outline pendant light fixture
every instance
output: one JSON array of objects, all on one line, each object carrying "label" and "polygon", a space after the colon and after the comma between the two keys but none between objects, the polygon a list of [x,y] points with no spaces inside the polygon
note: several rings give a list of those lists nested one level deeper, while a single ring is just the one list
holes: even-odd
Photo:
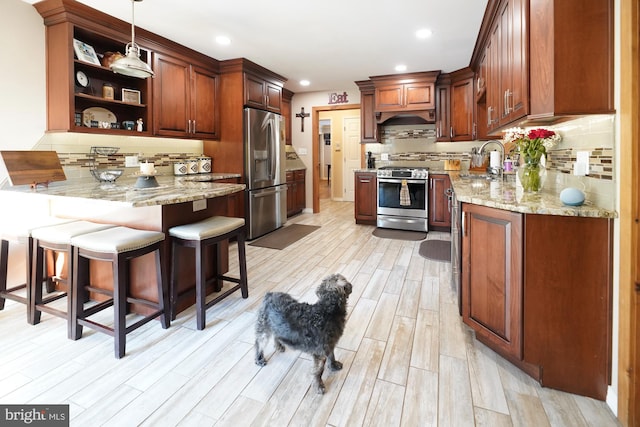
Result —
[{"label": "pendant light fixture", "polygon": [[144,78],[153,77],[154,73],[147,63],[143,62],[140,58],[140,48],[135,42],[134,3],[141,0],[131,0],[132,6],[131,38],[131,42],[126,45],[126,55],[123,57],[113,62],[110,66],[110,68],[113,72],[133,77]]}]

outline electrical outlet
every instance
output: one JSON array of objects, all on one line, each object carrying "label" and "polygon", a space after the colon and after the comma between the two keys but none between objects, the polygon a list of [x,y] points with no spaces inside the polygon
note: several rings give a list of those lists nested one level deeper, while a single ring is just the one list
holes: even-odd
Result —
[{"label": "electrical outlet", "polygon": [[203,199],[199,200],[193,201],[193,212],[194,212],[206,209],[207,207],[207,199]]},{"label": "electrical outlet", "polygon": [[139,165],[139,161],[138,156],[125,156],[125,167],[138,167]]}]

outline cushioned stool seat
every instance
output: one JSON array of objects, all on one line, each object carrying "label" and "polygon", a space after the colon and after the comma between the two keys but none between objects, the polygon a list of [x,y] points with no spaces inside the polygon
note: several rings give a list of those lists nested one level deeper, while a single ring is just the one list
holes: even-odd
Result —
[{"label": "cushioned stool seat", "polygon": [[[72,268],[73,248],[70,241],[73,237],[115,227],[110,224],[102,224],[79,220],[52,226],[37,228],[32,231],[33,249],[32,276],[34,280],[32,281],[29,323],[36,324],[40,323],[42,311],[63,318],[67,319],[67,336],[72,339],[70,314],[72,309],[72,301],[70,287],[72,280]],[[66,284],[66,291],[56,291],[51,288],[49,295],[43,297],[42,285],[37,285],[43,281],[43,272],[47,267],[47,257],[45,257],[45,249],[59,253],[65,253],[65,262],[67,275],[66,279],[59,277],[54,278],[60,284]],[[67,296],[67,310],[51,306],[53,302]]]},{"label": "cushioned stool seat", "polygon": [[[172,276],[171,280],[172,300],[172,314],[175,319],[177,307],[178,293],[176,279],[178,269],[177,245],[195,248],[196,294],[196,307],[197,329],[200,330],[204,329],[206,322],[206,310],[240,288],[243,299],[248,297],[248,290],[246,266],[245,239],[245,220],[241,218],[218,216],[214,216],[198,222],[169,228],[169,233],[172,238]],[[226,280],[237,284],[225,291],[206,303],[206,287],[207,283],[205,265],[203,257],[205,248],[212,245],[216,245],[217,265],[221,265],[220,243],[233,238],[237,238],[239,267],[239,279],[218,273],[213,279],[218,283]]]},{"label": "cushioned stool seat", "polygon": [[[115,355],[119,359],[125,355],[126,334],[160,316],[163,329],[169,327],[170,319],[167,286],[163,276],[161,244],[166,236],[161,232],[138,230],[120,226],[109,229],[78,236],[71,239],[71,243],[74,248],[72,295],[74,306],[72,310],[72,339],[79,339],[82,335],[82,327],[86,326],[114,337]],[[129,296],[129,261],[149,253],[155,253],[157,293],[157,302]],[[107,291],[90,286],[89,259],[112,262],[113,278],[113,291]],[[146,315],[126,326],[127,303],[139,304],[150,309],[151,313]],[[112,306],[114,311],[113,326],[98,323],[88,317]],[[84,303],[90,291],[108,295],[112,298],[86,308]]]},{"label": "cushioned stool seat", "polygon": [[[27,320],[31,319],[30,307],[32,274],[32,239],[31,234],[33,230],[42,227],[71,222],[74,220],[44,216],[33,218],[23,218],[13,221],[0,223],[0,310],[4,309],[6,298],[21,303],[27,305]],[[9,246],[11,243],[18,244],[24,244],[26,248],[25,253],[25,262],[26,268],[25,283],[8,288],[7,281],[9,272],[8,267]]]}]

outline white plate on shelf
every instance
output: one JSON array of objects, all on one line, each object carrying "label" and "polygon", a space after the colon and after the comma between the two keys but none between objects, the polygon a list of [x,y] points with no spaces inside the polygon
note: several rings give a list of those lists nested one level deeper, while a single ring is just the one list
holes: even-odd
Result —
[{"label": "white plate on shelf", "polygon": [[107,109],[100,107],[91,107],[83,110],[83,124],[87,127],[91,127],[91,123],[92,121],[113,123],[117,122],[117,118],[114,113]]}]

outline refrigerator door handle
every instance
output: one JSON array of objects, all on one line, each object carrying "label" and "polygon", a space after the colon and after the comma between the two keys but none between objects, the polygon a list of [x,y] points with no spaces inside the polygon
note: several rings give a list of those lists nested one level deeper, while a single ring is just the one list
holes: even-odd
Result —
[{"label": "refrigerator door handle", "polygon": [[287,188],[287,186],[286,185],[282,185],[283,188],[274,189],[269,191],[262,191],[256,194],[256,192],[250,195],[254,198],[259,198],[271,196],[278,193],[286,192]]}]

